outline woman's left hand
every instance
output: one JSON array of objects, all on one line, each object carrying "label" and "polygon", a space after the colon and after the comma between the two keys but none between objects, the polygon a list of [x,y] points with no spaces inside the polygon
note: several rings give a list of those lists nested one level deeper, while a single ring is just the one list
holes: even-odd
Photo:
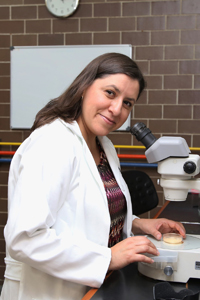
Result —
[{"label": "woman's left hand", "polygon": [[182,223],[170,220],[164,218],[152,219],[137,219],[137,218],[133,220],[132,227],[132,232],[135,234],[150,234],[153,236],[158,240],[160,240],[162,236],[162,234],[167,233],[177,233],[181,234],[185,239],[186,235],[186,232],[184,227]]}]

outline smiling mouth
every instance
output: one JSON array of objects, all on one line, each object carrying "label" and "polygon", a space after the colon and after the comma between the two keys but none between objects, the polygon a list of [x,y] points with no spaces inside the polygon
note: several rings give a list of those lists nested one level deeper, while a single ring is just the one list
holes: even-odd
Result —
[{"label": "smiling mouth", "polygon": [[104,120],[105,122],[109,124],[114,125],[116,124],[116,122],[106,117],[105,116],[100,114],[100,115]]}]

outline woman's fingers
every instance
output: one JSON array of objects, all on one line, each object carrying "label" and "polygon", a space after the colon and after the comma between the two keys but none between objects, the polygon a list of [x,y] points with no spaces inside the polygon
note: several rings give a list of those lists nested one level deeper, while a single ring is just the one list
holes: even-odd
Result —
[{"label": "woman's fingers", "polygon": [[146,237],[142,236],[134,236],[136,237],[132,237],[128,238],[117,244],[111,248],[112,256],[110,265],[109,270],[114,270],[119,269],[129,264],[137,261],[149,263],[152,263],[153,261],[151,258],[145,255],[147,253],[152,255],[155,256],[159,255],[159,253],[157,249],[153,243]]}]

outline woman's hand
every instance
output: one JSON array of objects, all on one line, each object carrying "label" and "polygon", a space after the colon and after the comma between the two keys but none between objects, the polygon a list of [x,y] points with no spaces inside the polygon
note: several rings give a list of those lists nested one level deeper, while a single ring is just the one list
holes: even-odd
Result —
[{"label": "woman's hand", "polygon": [[132,225],[132,232],[135,234],[150,234],[156,238],[157,240],[161,240],[162,234],[167,233],[177,233],[181,234],[185,239],[186,235],[186,232],[184,226],[179,222],[177,222],[163,218],[157,219],[134,219]]},{"label": "woman's hand", "polygon": [[133,236],[135,237],[130,237],[116,244],[115,246],[111,247],[111,260],[110,265],[108,270],[115,270],[120,269],[124,267],[129,264],[137,261],[138,262],[153,263],[153,260],[149,257],[145,256],[144,253],[148,253],[153,255],[155,256],[159,255],[159,253],[155,246],[147,237],[143,236]]}]

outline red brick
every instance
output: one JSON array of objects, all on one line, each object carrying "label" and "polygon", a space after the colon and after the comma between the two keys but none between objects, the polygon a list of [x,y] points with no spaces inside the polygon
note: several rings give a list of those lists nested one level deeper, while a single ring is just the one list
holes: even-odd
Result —
[{"label": "red brick", "polygon": [[[10,128],[10,118],[0,118],[0,130],[9,130]],[[3,134],[1,131],[1,139]]]},{"label": "red brick", "polygon": [[11,46],[10,45],[10,35],[0,35],[0,47],[3,48]]},{"label": "red brick", "polygon": [[150,118],[148,119],[155,118],[153,119],[158,118],[158,119],[162,117],[162,109],[161,105],[141,105],[137,104],[136,106],[135,104],[134,111],[135,111],[134,116],[136,118]]},{"label": "red brick", "polygon": [[178,99],[178,103],[183,104],[191,104],[189,105],[195,104],[199,104],[200,100],[199,102],[200,96],[200,90],[180,90],[179,93]]},{"label": "red brick", "polygon": [[109,31],[117,31],[134,30],[135,28],[135,18],[118,18],[114,17],[116,18],[109,18]]},{"label": "red brick", "polygon": [[[0,172],[7,172],[8,173],[10,165],[8,164],[10,163],[6,164],[8,163],[2,164],[4,163],[0,164]],[[9,151],[10,150],[10,146],[9,148],[6,148],[5,145],[3,149],[6,151]],[[7,183],[8,182],[4,183],[7,184]],[[1,140],[2,142],[2,139]]]},{"label": "red brick", "polygon": [[32,35],[25,34],[27,35],[12,35],[12,44],[15,46],[36,46],[37,44],[37,35],[35,34],[30,34]]},{"label": "red brick", "polygon": [[149,73],[149,68],[148,61],[138,61],[136,62],[141,71],[143,75],[148,75]]},{"label": "red brick", "polygon": [[[0,246],[1,252],[4,252],[5,254],[5,241],[4,240],[0,240]],[[0,269],[2,273],[2,268],[0,268]],[[1,275],[2,277],[2,274]]]},{"label": "red brick", "polygon": [[10,91],[5,91],[1,90],[3,91],[0,90],[0,103],[8,103],[10,99]]},{"label": "red brick", "polygon": [[146,15],[150,15],[150,3],[144,2],[129,2],[131,3],[126,2],[121,4],[124,6],[122,6],[123,16],[137,16]]},{"label": "red brick", "polygon": [[150,130],[154,133],[163,133],[167,134],[176,133],[176,121],[174,120],[149,120],[149,126]]},{"label": "red brick", "polygon": [[158,60],[163,59],[163,47],[161,46],[148,46],[146,47],[137,47],[136,50],[136,59],[139,60],[151,60],[155,59]]},{"label": "red brick", "polygon": [[35,6],[15,6],[17,7],[13,6],[15,7],[11,7],[11,18],[14,19],[35,19],[37,16],[37,7]]},{"label": "red brick", "polygon": [[41,45],[50,45],[48,46],[55,45],[64,45],[64,34],[39,34],[38,39],[38,44]]},{"label": "red brick", "polygon": [[194,16],[168,16],[167,19],[167,29],[195,29],[196,25],[196,17]]},{"label": "red brick", "polygon": [[0,77],[0,89],[9,89],[10,87],[10,77],[8,76],[6,77]]},{"label": "red brick", "polygon": [[35,20],[31,21],[30,20],[26,21],[26,32],[29,33],[50,33],[51,29],[51,24],[49,20]]},{"label": "red brick", "polygon": [[[81,0],[82,3],[97,3],[95,2],[100,3],[105,3],[105,0]],[[114,0],[115,1],[117,0]],[[111,0],[111,1],[112,1],[112,0]]]},{"label": "red brick", "polygon": [[121,4],[119,3],[95,3],[94,6],[94,17],[110,17],[114,16],[114,17],[122,15],[121,14]]},{"label": "red brick", "polygon": [[8,172],[0,172],[0,180],[1,184],[6,185],[7,185],[8,181]]},{"label": "red brick", "polygon": [[187,105],[164,105],[163,110],[163,117],[169,119],[191,119],[192,117],[192,110],[191,106]]},{"label": "red brick", "polygon": [[38,15],[39,19],[48,19],[53,18],[53,16],[49,11],[46,6],[47,5],[42,5],[44,6],[38,6]]},{"label": "red brick", "polygon": [[113,132],[108,135],[109,139],[113,142],[113,144],[117,145],[118,144],[119,146],[119,142],[120,140],[120,145],[131,145],[131,139],[132,137],[130,133],[125,133],[127,132],[119,133]]},{"label": "red brick", "polygon": [[138,17],[137,25],[137,29],[140,30],[164,30],[165,28],[165,17],[163,16],[155,16],[153,17]]},{"label": "red brick", "polygon": [[199,134],[200,122],[200,120],[179,120],[178,123],[178,132],[181,133],[198,134]]},{"label": "red brick", "polygon": [[154,45],[164,45],[179,44],[179,32],[177,31],[152,31],[151,34],[151,44]]},{"label": "red brick", "polygon": [[125,44],[133,44],[134,46],[139,45],[137,46],[145,45],[149,45],[150,43],[150,33],[148,32],[122,32],[122,43]]},{"label": "red brick", "polygon": [[0,33],[24,33],[24,21],[0,21]]},{"label": "red brick", "polygon": [[9,19],[9,7],[0,7],[0,17],[1,21],[3,19]]},{"label": "red brick", "polygon": [[73,15],[71,16],[76,18],[79,17],[77,18],[88,17],[92,17],[92,4],[82,4],[82,3],[81,1],[77,9]]},{"label": "red brick", "polygon": [[0,116],[6,117],[10,115],[10,105],[8,104],[1,104],[0,102]]},{"label": "red brick", "polygon": [[67,33],[69,34],[65,34],[65,44],[68,45],[91,45],[92,43],[92,33]]},{"label": "red brick", "polygon": [[197,15],[196,18],[196,24],[197,22],[196,27],[198,29],[200,29],[200,15]]},{"label": "red brick", "polygon": [[92,32],[101,31],[106,31],[107,27],[107,19],[105,18],[93,18],[89,19],[82,19],[80,23],[81,32],[82,31],[94,31]]},{"label": "red brick", "polygon": [[159,91],[160,90],[156,91],[149,91],[149,103],[152,104],[176,104],[176,91],[163,90]]},{"label": "red brick", "polygon": [[16,5],[21,4],[22,5],[23,4],[23,0],[0,0],[0,5]]},{"label": "red brick", "polygon": [[0,266],[3,266],[4,264],[4,262],[5,254],[1,253],[3,254],[0,253]]},{"label": "red brick", "polygon": [[198,30],[183,30],[185,31],[181,31],[181,44],[199,44],[200,36],[200,31]]},{"label": "red brick", "polygon": [[192,88],[192,76],[188,75],[165,75],[164,78],[164,88],[167,89],[187,89]]},{"label": "red brick", "polygon": [[24,4],[44,4],[44,1],[42,0],[24,0]]},{"label": "red brick", "polygon": [[0,63],[0,76],[9,76],[10,74],[10,63],[5,63],[7,62],[3,63]]},{"label": "red brick", "polygon": [[[7,213],[7,201],[5,196],[4,198],[1,194],[0,207],[0,211],[3,213]],[[1,186],[0,189],[1,191]]]},{"label": "red brick", "polygon": [[117,33],[114,32],[114,33],[107,32],[109,33],[94,33],[94,44],[119,44],[120,42],[120,35],[117,31]]},{"label": "red brick", "polygon": [[200,45],[196,45],[195,48],[195,57],[196,59],[200,59]]},{"label": "red brick", "polygon": [[[200,105],[195,105],[193,107],[193,118],[197,120],[200,120]],[[200,100],[199,103],[200,104]]]},{"label": "red brick", "polygon": [[196,147],[200,148],[200,135],[193,135],[193,147]]},{"label": "red brick", "polygon": [[190,60],[188,61],[180,61],[180,74],[200,74],[200,60]]},{"label": "red brick", "polygon": [[193,54],[194,50],[193,46],[166,46],[165,51],[165,58],[168,59],[191,59],[193,58]]},{"label": "red brick", "polygon": [[151,61],[150,64],[150,74],[178,74],[178,62],[176,61]]},{"label": "red brick", "polygon": [[[6,199],[7,197],[7,185],[0,185],[0,194],[1,198],[2,198]],[[0,204],[1,209],[0,209],[2,212],[2,207],[5,207],[5,201],[6,203],[6,207],[7,205],[7,201],[3,200],[2,201],[1,199]]]},{"label": "red brick", "polygon": [[[1,141],[4,142],[14,142],[19,143],[23,141],[22,136],[22,131],[3,131],[5,132],[1,132]],[[0,181],[1,183],[1,179]]]},{"label": "red brick", "polygon": [[137,103],[142,104],[142,103],[145,104],[147,103],[147,91],[145,90],[143,90],[142,95],[141,93],[139,100],[138,98]]},{"label": "red brick", "polygon": [[169,1],[159,1],[157,2],[152,2],[152,14],[155,15],[169,15],[174,14],[172,15],[179,14],[180,14],[180,1],[172,1],[169,6]]},{"label": "red brick", "polygon": [[2,62],[5,61],[3,62],[7,61],[10,61],[10,49],[0,49],[0,61]]},{"label": "red brick", "polygon": [[194,78],[194,88],[196,89],[200,89],[200,75],[195,75]]},{"label": "red brick", "polygon": [[162,87],[162,76],[145,76],[145,78],[147,85],[147,89],[161,89]]},{"label": "red brick", "polygon": [[196,14],[200,13],[200,11],[199,0],[183,0],[182,3],[182,13],[185,14]]}]

